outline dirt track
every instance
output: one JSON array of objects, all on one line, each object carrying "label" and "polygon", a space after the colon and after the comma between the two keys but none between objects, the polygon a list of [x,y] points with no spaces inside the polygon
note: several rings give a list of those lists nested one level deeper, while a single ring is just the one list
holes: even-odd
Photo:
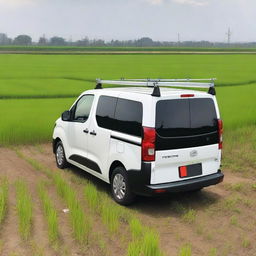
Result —
[{"label": "dirt track", "polygon": [[[256,237],[256,218],[255,213],[256,207],[255,192],[251,189],[253,180],[235,175],[229,171],[225,171],[225,182],[217,186],[206,188],[202,192],[171,195],[160,198],[150,198],[138,197],[137,202],[131,207],[138,215],[143,223],[157,230],[160,236],[161,246],[167,256],[177,255],[181,247],[185,244],[190,244],[192,248],[192,255],[256,255],[256,246],[254,242]],[[58,210],[61,230],[62,250],[60,254],[53,250],[48,243],[47,231],[39,200],[37,196],[36,187],[39,180],[47,180],[46,176],[32,167],[24,160],[18,157],[12,149],[0,148],[0,176],[6,176],[10,183],[8,214],[0,231],[0,241],[2,241],[2,255],[8,255],[14,252],[18,255],[39,255],[34,252],[39,248],[43,250],[43,255],[104,255],[95,243],[91,243],[90,247],[86,252],[81,250],[72,237],[68,217],[61,210],[66,207],[52,188],[51,195]],[[24,179],[29,185],[33,200],[34,212],[32,242],[28,244],[23,243],[20,239],[17,227],[17,218],[15,206],[15,187],[14,182],[19,179]],[[125,255],[126,245],[125,234],[120,233],[119,237],[113,236],[109,238],[106,230],[101,224],[101,219],[94,217],[95,231],[106,239],[109,255]],[[23,153],[39,161],[49,168],[57,171],[52,151],[50,144],[36,146],[30,146],[19,148]],[[97,187],[108,195],[109,191],[108,185],[73,167],[68,177],[72,178],[78,175],[93,182]],[[229,189],[235,184],[245,184],[244,188],[240,190]],[[191,209],[194,213],[194,218],[185,219],[185,214]],[[76,184],[76,190],[81,191],[82,185]],[[231,221],[232,215],[236,221]],[[217,254],[213,254],[216,248]],[[248,246],[245,241],[249,241]]]}]

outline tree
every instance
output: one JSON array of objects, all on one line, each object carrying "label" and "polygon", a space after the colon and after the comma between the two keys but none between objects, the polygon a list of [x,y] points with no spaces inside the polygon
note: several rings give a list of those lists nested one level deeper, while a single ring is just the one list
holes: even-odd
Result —
[{"label": "tree", "polygon": [[105,41],[101,39],[94,39],[91,44],[92,46],[96,46],[100,47],[101,46],[105,46]]},{"label": "tree", "polygon": [[55,36],[56,37],[52,37],[50,40],[50,44],[56,46],[61,46],[66,45],[66,42],[64,38]]},{"label": "tree", "polygon": [[44,37],[40,37],[38,43],[38,45],[46,45],[47,43],[47,39]]},{"label": "tree", "polygon": [[137,46],[143,46],[145,47],[150,46],[154,46],[154,42],[151,38],[147,37],[143,37],[143,38],[137,40],[136,42]]},{"label": "tree", "polygon": [[14,39],[13,44],[18,45],[31,45],[32,43],[32,38],[30,36],[26,35],[20,35],[18,36]]},{"label": "tree", "polygon": [[9,39],[6,34],[2,33],[0,33],[0,45],[6,45],[11,44],[12,39],[11,41],[10,37]]},{"label": "tree", "polygon": [[86,37],[82,39],[77,41],[75,44],[78,46],[89,46],[90,42],[88,37]]}]

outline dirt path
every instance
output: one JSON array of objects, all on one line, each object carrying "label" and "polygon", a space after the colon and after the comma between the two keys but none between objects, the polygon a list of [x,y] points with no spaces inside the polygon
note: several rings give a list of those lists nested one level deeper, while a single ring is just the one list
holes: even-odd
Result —
[{"label": "dirt path", "polygon": [[[70,247],[68,246],[72,240],[71,232],[70,230],[68,221],[66,217],[60,218],[60,224],[62,235],[65,239],[65,245],[61,247],[59,252],[53,250],[49,244],[48,237],[47,224],[43,214],[42,207],[37,192],[37,185],[40,180],[47,180],[47,177],[30,166],[26,161],[19,158],[13,150],[0,148],[0,175],[6,177],[10,183],[9,201],[7,218],[4,223],[3,228],[0,232],[3,243],[3,255],[8,255],[13,252],[19,255],[38,255],[40,251],[45,255],[63,255],[65,250],[68,254],[66,255],[82,255],[77,252],[81,251],[77,245],[73,243]],[[18,218],[15,206],[15,187],[14,182],[21,179],[24,180],[29,185],[29,189],[32,196],[33,204],[33,223],[31,241],[24,243],[20,238],[18,231]],[[59,200],[56,196],[54,202],[56,203],[59,210],[65,208],[60,205]],[[64,248],[67,244],[68,248]],[[53,197],[54,193],[50,195]]]},{"label": "dirt path", "polygon": [[[36,187],[37,181],[45,178],[45,177],[36,172],[24,161],[17,157],[16,153],[9,149],[4,149],[0,148],[0,172],[1,176],[7,177],[10,184],[9,193],[8,207],[8,211],[7,218],[2,230],[1,235],[4,241],[3,246],[3,255],[7,255],[13,252],[22,255],[31,255],[40,248],[43,251],[48,255],[55,255],[53,251],[50,247],[47,239],[48,237],[46,227],[44,224],[44,216],[42,215],[41,206],[39,200],[37,196]],[[24,180],[29,186],[29,192],[31,193],[33,202],[33,221],[32,234],[31,241],[25,242],[21,240],[18,230],[18,218],[16,210],[16,204],[15,181],[19,180]]]},{"label": "dirt path", "polygon": [[[187,193],[157,198],[152,198],[138,197],[137,201],[131,208],[139,217],[143,223],[155,229],[159,232],[162,249],[163,249],[167,256],[177,255],[181,248],[188,243],[192,248],[192,255],[235,255],[256,255],[256,247],[254,243],[256,235],[256,219],[255,212],[256,208],[255,191],[252,187],[252,179],[241,177],[227,170],[225,173],[225,182],[217,186],[213,186],[196,193]],[[0,174],[7,177],[12,181],[21,177],[31,184],[32,191],[37,181],[41,178],[45,179],[46,177],[32,168],[23,160],[17,157],[14,151],[0,148]],[[15,203],[14,193],[13,188],[10,192],[10,211],[1,231],[1,236],[0,241],[4,236],[4,241],[8,241],[4,246],[4,252],[9,252],[16,249],[23,255],[30,255],[31,248],[20,243],[19,237],[15,229],[17,220],[14,207]],[[55,161],[50,144],[44,144],[39,147],[30,146],[21,148],[22,152],[27,155],[34,158],[49,168],[57,171]],[[60,213],[61,233],[61,238],[63,242],[63,246],[67,247],[68,255],[80,255],[75,243],[70,237],[70,229],[67,216]],[[108,238],[106,229],[101,227],[101,221],[99,217],[94,217],[95,230],[98,231],[99,237],[103,237],[108,245],[111,252],[111,256],[125,254],[123,250],[114,238]],[[109,187],[105,184],[82,171],[74,169],[70,177],[80,176],[92,182],[101,190],[109,194]],[[42,230],[37,242],[46,249],[45,255],[53,255],[51,249],[44,240],[45,230]],[[43,229],[39,222],[43,223],[43,216],[35,210],[37,216],[39,216],[35,223],[33,234],[33,239],[38,229]],[[55,192],[51,191],[52,197],[58,209],[61,209],[66,206],[58,198]],[[97,243],[89,255],[102,255],[101,251],[97,249]],[[76,186],[82,201],[82,185],[77,184]],[[40,204],[33,198],[35,205]],[[245,184],[240,188],[240,184]]]}]

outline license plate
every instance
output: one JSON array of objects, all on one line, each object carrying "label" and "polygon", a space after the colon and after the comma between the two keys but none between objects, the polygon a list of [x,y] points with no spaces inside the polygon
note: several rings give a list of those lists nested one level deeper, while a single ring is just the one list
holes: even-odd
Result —
[{"label": "license plate", "polygon": [[180,178],[184,178],[196,176],[202,175],[202,164],[200,163],[198,164],[196,164],[184,166],[180,166],[179,169],[179,174]]}]

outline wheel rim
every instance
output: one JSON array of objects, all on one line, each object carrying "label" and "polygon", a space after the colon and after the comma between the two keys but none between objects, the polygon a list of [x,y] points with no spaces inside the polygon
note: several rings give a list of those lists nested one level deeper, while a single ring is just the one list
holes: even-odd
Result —
[{"label": "wheel rim", "polygon": [[113,181],[113,190],[116,197],[120,200],[122,200],[125,196],[126,190],[126,186],[124,178],[121,174],[116,174]]},{"label": "wheel rim", "polygon": [[56,157],[58,165],[62,165],[64,160],[64,150],[62,146],[60,144],[57,148],[56,153]]}]

